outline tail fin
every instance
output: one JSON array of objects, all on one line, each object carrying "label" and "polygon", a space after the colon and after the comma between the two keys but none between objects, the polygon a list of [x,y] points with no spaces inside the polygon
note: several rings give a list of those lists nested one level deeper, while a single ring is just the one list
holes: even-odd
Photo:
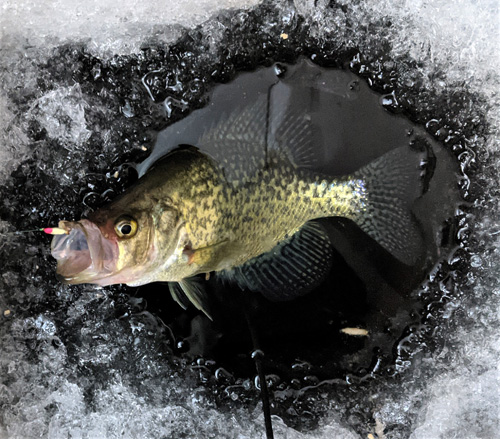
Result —
[{"label": "tail fin", "polygon": [[423,244],[422,235],[411,209],[415,200],[423,194],[426,171],[426,166],[429,162],[427,152],[413,150],[408,147],[400,147],[389,152],[357,171],[353,176],[363,181],[366,189],[366,207],[356,220],[361,229],[399,260],[407,265],[414,265],[423,252]]}]

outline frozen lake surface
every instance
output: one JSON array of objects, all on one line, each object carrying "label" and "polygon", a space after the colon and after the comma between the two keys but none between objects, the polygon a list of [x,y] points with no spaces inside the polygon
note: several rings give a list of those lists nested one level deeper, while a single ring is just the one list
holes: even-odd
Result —
[{"label": "frozen lake surface", "polygon": [[[457,186],[465,199],[449,226],[453,250],[443,256],[411,295],[418,307],[400,320],[391,356],[379,355],[385,370],[372,363],[363,373],[341,373],[323,382],[307,372],[315,367],[298,356],[292,366],[299,371],[300,382],[279,382],[280,376],[269,377],[273,394],[275,435],[279,438],[494,438],[500,429],[499,282],[499,107],[498,2],[487,0],[430,1],[306,1],[263,3],[254,1],[148,2],[139,7],[131,0],[117,5],[108,1],[3,1],[1,6],[0,113],[0,262],[0,438],[196,438],[265,438],[262,412],[251,363],[246,378],[239,366],[229,371],[216,361],[199,356],[194,362],[184,355],[187,347],[211,345],[204,337],[205,324],[193,313],[175,317],[176,327],[164,324],[165,316],[148,293],[120,287],[64,286],[56,281],[47,237],[33,234],[13,235],[8,232],[53,225],[60,219],[75,219],[113,198],[134,178],[129,164],[144,159],[152,149],[158,132],[205,103],[201,100],[216,83],[232,80],[237,71],[308,56],[321,66],[348,67],[384,97],[386,109],[413,120],[457,160]],[[180,337],[187,326],[192,334]]]}]

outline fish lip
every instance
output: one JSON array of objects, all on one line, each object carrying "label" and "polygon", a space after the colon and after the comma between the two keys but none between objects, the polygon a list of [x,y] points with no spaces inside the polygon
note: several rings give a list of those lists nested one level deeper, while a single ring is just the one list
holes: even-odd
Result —
[{"label": "fish lip", "polygon": [[51,254],[57,261],[56,277],[63,283],[68,284],[79,284],[83,283],[106,284],[103,280],[112,274],[118,259],[118,246],[116,242],[105,237],[98,226],[90,220],[83,219],[77,222],[60,221],[58,226],[66,231],[65,235],[55,235],[51,244]]}]

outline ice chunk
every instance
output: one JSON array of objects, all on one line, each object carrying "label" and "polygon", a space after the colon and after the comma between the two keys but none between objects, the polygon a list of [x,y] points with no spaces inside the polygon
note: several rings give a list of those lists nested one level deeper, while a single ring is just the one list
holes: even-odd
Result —
[{"label": "ice chunk", "polygon": [[30,111],[35,118],[46,131],[51,138],[59,140],[66,148],[79,147],[90,137],[91,131],[87,129],[87,124],[85,118],[85,107],[89,105],[84,100],[79,84],[69,87],[61,87],[55,90],[50,91],[36,100]]}]

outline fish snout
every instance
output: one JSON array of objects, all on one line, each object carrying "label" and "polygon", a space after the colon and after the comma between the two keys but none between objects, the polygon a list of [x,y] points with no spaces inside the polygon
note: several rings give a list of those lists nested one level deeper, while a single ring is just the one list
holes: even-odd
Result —
[{"label": "fish snout", "polygon": [[88,220],[83,220],[76,222],[61,221],[58,226],[67,231],[67,234],[57,235],[52,239],[51,248],[51,254],[57,261],[57,276],[60,281],[67,284],[95,283],[95,280],[107,275],[117,256],[116,244],[104,237],[99,228],[92,222]]},{"label": "fish snout", "polygon": [[51,254],[58,261],[57,272],[59,279],[66,283],[71,283],[72,278],[88,268],[92,265],[92,259],[88,244],[87,237],[82,226],[77,223],[65,223],[63,228],[69,233],[62,235],[57,235],[53,237],[51,245]]}]

